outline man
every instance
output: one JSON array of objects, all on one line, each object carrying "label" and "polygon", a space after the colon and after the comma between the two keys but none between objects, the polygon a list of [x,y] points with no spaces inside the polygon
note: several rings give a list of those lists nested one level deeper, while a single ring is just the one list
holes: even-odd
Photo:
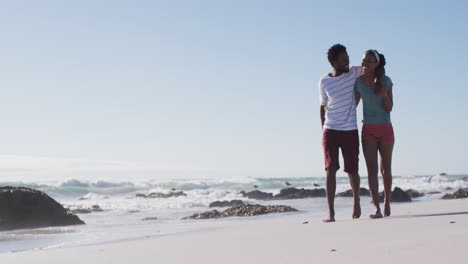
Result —
[{"label": "man", "polygon": [[339,149],[341,148],[344,164],[344,171],[348,174],[353,192],[354,204],[352,218],[359,218],[361,214],[359,191],[360,185],[360,180],[358,172],[359,154],[359,139],[356,118],[356,108],[354,88],[355,79],[361,75],[361,67],[349,67],[349,57],[345,47],[339,43],[331,47],[328,51],[328,60],[333,68],[332,71],[320,79],[319,85],[320,95],[320,114],[323,132],[322,137],[322,141],[325,159],[326,181],[326,188],[329,211],[329,217],[323,220],[326,222],[335,222],[334,202],[336,187],[336,172],[340,168],[339,159]]}]

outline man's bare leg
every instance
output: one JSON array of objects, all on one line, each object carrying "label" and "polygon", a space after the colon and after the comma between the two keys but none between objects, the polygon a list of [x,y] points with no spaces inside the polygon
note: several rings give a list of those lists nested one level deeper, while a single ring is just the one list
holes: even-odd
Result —
[{"label": "man's bare leg", "polygon": [[336,176],[337,168],[331,167],[327,169],[326,182],[326,191],[328,203],[329,211],[329,217],[323,220],[323,222],[334,222],[335,220],[334,202],[336,189]]},{"label": "man's bare leg", "polygon": [[353,193],[354,202],[352,218],[355,219],[360,218],[361,214],[360,199],[360,178],[358,173],[354,173],[356,174],[348,174]]}]

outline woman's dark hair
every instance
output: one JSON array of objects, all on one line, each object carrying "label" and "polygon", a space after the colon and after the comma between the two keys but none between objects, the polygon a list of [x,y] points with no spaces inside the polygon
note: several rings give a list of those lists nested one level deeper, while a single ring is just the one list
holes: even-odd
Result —
[{"label": "woman's dark hair", "polygon": [[[386,60],[384,55],[374,50],[369,50],[365,53],[370,53],[375,59],[375,53],[377,53],[379,57],[378,62],[379,60],[379,63],[374,72],[377,79],[382,81],[385,75],[385,70]],[[376,94],[379,92],[376,90],[374,90],[374,94]],[[377,61],[377,58],[376,59]]]},{"label": "woman's dark hair", "polygon": [[329,48],[329,49],[327,53],[328,57],[329,64],[330,63],[333,67],[332,61],[336,61],[337,60],[340,53],[345,52],[346,52],[346,47],[340,44],[336,44]]},{"label": "woman's dark hair", "polygon": [[[379,59],[378,57],[379,64],[375,70],[375,73],[376,77],[381,79],[382,80],[385,75],[385,70],[386,60],[384,55],[376,51],[379,57]],[[375,54],[373,50],[368,50],[367,53],[369,53],[373,55],[375,58]],[[376,59],[377,61],[377,58]]]}]

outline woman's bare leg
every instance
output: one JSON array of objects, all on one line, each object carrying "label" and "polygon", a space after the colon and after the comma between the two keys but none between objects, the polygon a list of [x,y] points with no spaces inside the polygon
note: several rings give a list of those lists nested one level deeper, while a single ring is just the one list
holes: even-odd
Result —
[{"label": "woman's bare leg", "polygon": [[390,216],[391,212],[390,205],[391,198],[392,180],[392,173],[391,169],[392,159],[393,148],[394,144],[392,143],[386,143],[384,142],[379,144],[380,160],[380,167],[383,180],[385,197],[384,208],[384,216]]},{"label": "woman's bare leg", "polygon": [[381,218],[382,216],[379,204],[378,180],[378,142],[374,139],[366,139],[363,143],[363,150],[367,168],[368,173],[368,177],[369,187],[373,203],[376,209],[376,213],[369,216],[372,218]]}]

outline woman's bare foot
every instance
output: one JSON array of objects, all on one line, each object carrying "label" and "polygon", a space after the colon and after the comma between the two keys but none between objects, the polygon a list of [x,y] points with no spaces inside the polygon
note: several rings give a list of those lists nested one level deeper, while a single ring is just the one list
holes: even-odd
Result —
[{"label": "woman's bare foot", "polygon": [[360,218],[361,214],[361,209],[359,205],[356,206],[355,204],[353,211],[352,219],[353,217],[353,219],[357,219]]},{"label": "woman's bare foot", "polygon": [[372,219],[384,218],[383,217],[381,213],[379,209],[375,214],[372,214],[368,216]]},{"label": "woman's bare foot", "polygon": [[387,217],[391,215],[391,211],[389,203],[388,205],[385,205],[384,212],[384,216]]},{"label": "woman's bare foot", "polygon": [[323,223],[326,223],[335,222],[335,218],[333,217],[329,217],[327,218],[322,220]]}]

